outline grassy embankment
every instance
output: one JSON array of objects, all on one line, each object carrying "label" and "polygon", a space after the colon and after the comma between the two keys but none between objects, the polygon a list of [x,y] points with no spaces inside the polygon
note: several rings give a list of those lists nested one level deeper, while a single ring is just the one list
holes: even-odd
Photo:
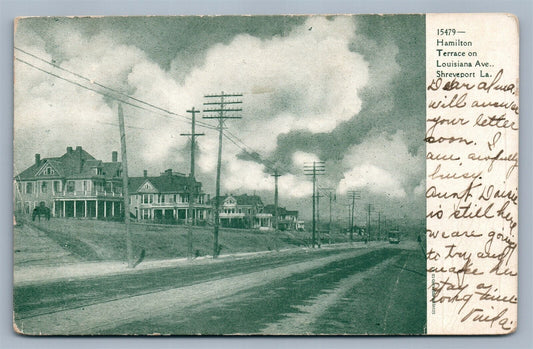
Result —
[{"label": "grassy embankment", "polygon": [[[51,219],[50,221],[32,222],[25,222],[23,226],[15,228],[15,239],[23,239],[29,234],[24,234],[24,230],[32,227],[80,261],[117,260],[124,260],[126,253],[125,224],[118,222],[107,222],[95,220],[71,219]],[[135,259],[145,250],[145,260],[152,260],[185,257],[187,253],[187,226],[178,226],[131,224],[130,229]],[[308,246],[310,242],[310,232],[283,232],[263,231],[244,229],[220,229],[219,242],[222,246],[221,254],[262,251]],[[211,255],[213,246],[213,227],[193,227],[193,249],[198,256]],[[339,234],[332,236],[332,243],[344,242],[348,241],[348,236]]]}]

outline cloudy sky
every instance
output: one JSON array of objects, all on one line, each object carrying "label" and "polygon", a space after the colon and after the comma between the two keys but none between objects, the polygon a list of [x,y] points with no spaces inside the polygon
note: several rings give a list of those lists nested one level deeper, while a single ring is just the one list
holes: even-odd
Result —
[{"label": "cloudy sky", "polygon": [[[272,167],[277,167],[282,175],[279,179],[280,205],[300,210],[304,218],[311,216],[312,183],[303,173],[303,163],[319,159],[326,162],[326,175],[319,177],[319,186],[333,188],[337,195],[336,210],[339,216],[346,217],[347,190],[360,190],[362,194],[357,216],[362,217],[362,205],[371,203],[390,217],[424,218],[425,128],[425,57],[424,16],[399,16],[267,17],[183,17],[29,18],[18,21],[15,37],[16,57],[37,67],[83,85],[103,91],[98,85],[82,80],[80,76],[179,115],[192,107],[203,109],[204,95],[222,92],[243,94],[242,119],[226,121],[227,132],[240,147],[224,138],[222,193],[259,193],[265,203],[273,203]],[[35,152],[48,157],[61,156],[67,147],[80,145],[97,158],[110,162],[111,150],[120,150],[116,99],[92,92],[17,61],[15,65],[15,145],[14,164],[16,174],[32,164]],[[129,173],[139,177],[145,168],[153,176],[169,168],[185,173],[189,172],[188,140],[178,134],[190,132],[190,125],[186,119],[147,107],[150,111],[124,105],[127,131]],[[197,174],[207,192],[213,194],[218,136],[215,130],[198,127],[197,131],[206,133],[198,141]],[[40,58],[79,75],[74,75],[44,63]],[[197,120],[214,125],[214,120],[201,120],[201,113]]]}]

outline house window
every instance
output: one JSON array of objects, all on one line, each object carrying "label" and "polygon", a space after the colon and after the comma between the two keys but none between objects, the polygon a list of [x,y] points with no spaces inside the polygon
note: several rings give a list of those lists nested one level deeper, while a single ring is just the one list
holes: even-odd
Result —
[{"label": "house window", "polygon": [[150,219],[150,213],[149,209],[144,209],[142,210],[143,214],[143,219]]},{"label": "house window", "polygon": [[41,193],[46,193],[47,191],[48,182],[44,181],[41,184]]},{"label": "house window", "polygon": [[61,182],[59,181],[54,181],[53,183],[53,187],[54,193],[62,192],[61,191]]},{"label": "house window", "polygon": [[160,201],[161,203],[165,203],[165,195],[160,195]]},{"label": "house window", "polygon": [[26,193],[28,194],[32,194],[33,192],[33,183],[29,182],[27,183],[26,184]]},{"label": "house window", "polygon": [[71,193],[75,191],[75,182],[73,181],[67,181],[67,186],[66,191],[70,193]]},{"label": "house window", "polygon": [[142,202],[146,204],[149,203],[153,203],[153,194],[143,194],[143,200]]},{"label": "house window", "polygon": [[83,190],[85,191],[89,190],[90,186],[89,181],[85,180],[83,182]]},{"label": "house window", "polygon": [[51,167],[47,167],[44,172],[45,172],[46,175],[51,175],[55,174],[55,172]]}]

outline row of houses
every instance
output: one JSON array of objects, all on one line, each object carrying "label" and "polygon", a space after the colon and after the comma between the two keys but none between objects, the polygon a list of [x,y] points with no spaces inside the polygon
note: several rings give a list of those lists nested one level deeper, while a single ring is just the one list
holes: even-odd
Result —
[{"label": "row of houses", "polygon": [[[59,157],[41,159],[40,154],[35,154],[34,164],[15,176],[14,196],[15,200],[15,211],[20,214],[30,214],[41,203],[50,208],[52,217],[67,218],[84,218],[120,220],[124,217],[122,169],[116,151],[111,152],[111,162],[106,162],[96,159],[78,145],[75,149],[67,146],[66,153]],[[168,169],[156,176],[149,176],[146,169],[142,177],[129,177],[128,182],[129,204],[130,218],[140,222],[175,223],[183,223],[191,221],[199,225],[213,222],[213,208],[215,200],[202,190],[202,183],[195,180],[191,182],[187,175]],[[220,224],[224,227],[269,229],[273,227],[274,205],[265,206],[258,195],[226,195],[219,198],[220,206]],[[278,211],[278,226],[284,230],[303,229],[303,222],[298,221],[298,211],[290,211],[280,207]],[[189,200],[193,200],[192,211],[189,210]],[[190,198],[190,183],[194,195]]]}]

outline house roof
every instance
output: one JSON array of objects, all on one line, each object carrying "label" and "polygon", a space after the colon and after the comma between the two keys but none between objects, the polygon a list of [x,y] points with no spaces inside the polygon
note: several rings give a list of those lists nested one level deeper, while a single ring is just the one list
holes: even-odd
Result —
[{"label": "house roof", "polygon": [[[159,176],[155,177],[129,177],[128,188],[130,193],[134,193],[139,192],[140,187],[147,181],[160,193],[182,193],[188,190],[189,179],[187,176],[167,173],[163,173]],[[196,187],[201,189],[201,183],[195,180]]]},{"label": "house roof", "polygon": [[[236,200],[237,204],[237,205],[248,206],[263,206],[263,203],[261,199],[258,195],[253,195],[244,194],[240,195],[230,195],[220,196],[218,201],[222,204],[227,198],[231,196],[232,197]],[[215,200],[215,198],[211,198],[211,203],[213,204]]]},{"label": "house roof", "polygon": [[[288,210],[284,207],[279,207],[278,205],[278,215],[281,216],[289,215],[298,217],[298,211],[296,210],[291,210],[293,211]],[[264,212],[275,214],[275,205],[271,204],[264,206]]]},{"label": "house roof", "polygon": [[[121,166],[121,162],[113,162],[107,163],[96,159],[81,147],[77,147],[73,149],[69,146],[66,153],[60,157],[45,158],[35,163],[31,166],[17,175],[15,179],[22,180],[31,180],[45,178],[54,178],[77,179],[99,177],[109,179],[119,177],[120,173],[118,171]],[[55,174],[41,174],[37,175],[39,171],[49,165],[54,169]],[[102,168],[102,174],[98,175],[94,172],[94,168]]]}]

